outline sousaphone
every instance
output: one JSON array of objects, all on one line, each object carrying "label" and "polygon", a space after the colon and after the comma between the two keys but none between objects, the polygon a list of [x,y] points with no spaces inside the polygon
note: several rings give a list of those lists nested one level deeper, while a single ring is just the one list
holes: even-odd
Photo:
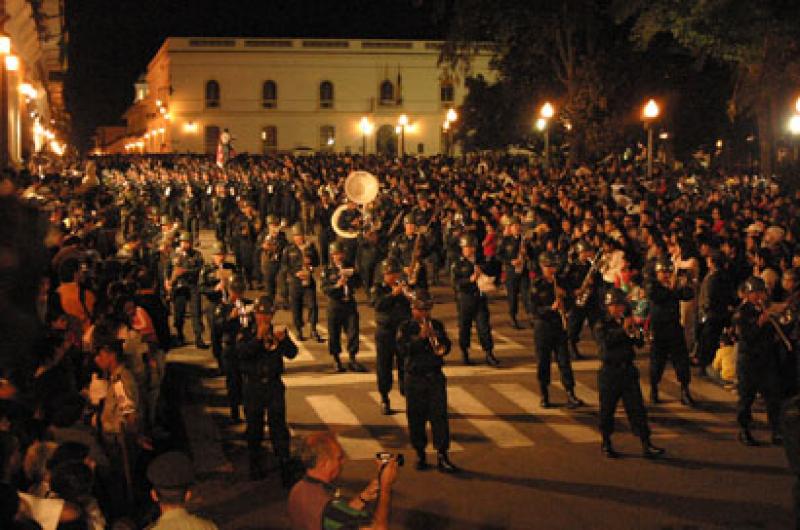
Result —
[{"label": "sousaphone", "polygon": [[[346,179],[344,185],[344,191],[347,199],[359,205],[363,209],[368,204],[374,201],[379,191],[379,184],[376,176],[366,171],[358,170],[350,173]],[[359,230],[345,230],[339,227],[339,218],[344,210],[347,209],[347,204],[342,204],[336,208],[331,218],[332,227],[336,234],[342,238],[351,239],[357,238],[359,234]]]}]

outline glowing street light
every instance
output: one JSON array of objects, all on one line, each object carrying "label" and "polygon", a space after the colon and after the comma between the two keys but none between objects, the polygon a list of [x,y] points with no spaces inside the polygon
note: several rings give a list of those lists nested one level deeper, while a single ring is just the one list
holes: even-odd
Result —
[{"label": "glowing street light", "polygon": [[407,115],[403,114],[398,117],[398,126],[401,137],[401,156],[404,157],[405,155],[405,130],[409,123],[409,119],[408,119]]},{"label": "glowing street light", "polygon": [[554,115],[555,111],[553,105],[549,102],[545,102],[540,110],[540,116],[545,119],[551,119]]},{"label": "glowing street light", "polygon": [[0,55],[6,55],[10,54],[11,50],[11,41],[9,37],[5,35],[0,35]]},{"label": "glowing street light", "polygon": [[792,135],[800,135],[800,114],[791,117],[788,124],[788,129]]},{"label": "glowing street light", "polygon": [[369,121],[368,117],[365,116],[360,119],[359,125],[359,129],[362,134],[362,155],[366,157],[367,143],[367,136],[373,132],[374,128],[374,124]]},{"label": "glowing street light", "polygon": [[643,108],[642,115],[646,129],[648,133],[647,162],[647,181],[652,180],[653,168],[653,159],[654,137],[653,139],[654,128],[652,122],[659,117],[660,111],[659,106],[654,99],[649,99]]},{"label": "glowing street light", "polygon": [[5,66],[6,70],[11,72],[19,70],[19,57],[12,55],[7,55],[5,58]]},{"label": "glowing street light", "polygon": [[458,115],[455,109],[451,108],[447,111],[446,116],[446,120],[451,123],[457,121],[458,117]]},{"label": "glowing street light", "polygon": [[549,170],[550,165],[549,154],[550,149],[549,144],[549,121],[555,114],[555,107],[548,101],[541,106],[539,113],[539,117],[536,122],[536,126],[537,130],[542,131],[544,135],[545,167],[545,170]]},{"label": "glowing street light", "polygon": [[543,118],[538,118],[536,121],[535,125],[537,130],[541,131],[545,131],[547,127],[547,122],[548,121]]}]

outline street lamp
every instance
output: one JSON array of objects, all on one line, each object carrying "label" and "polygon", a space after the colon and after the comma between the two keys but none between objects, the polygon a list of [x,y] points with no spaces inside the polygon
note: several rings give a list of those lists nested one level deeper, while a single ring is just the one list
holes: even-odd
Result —
[{"label": "street lamp", "polygon": [[550,166],[549,155],[549,120],[554,116],[555,112],[553,105],[549,102],[545,102],[541,108],[539,114],[539,118],[536,123],[537,130],[543,131],[544,135],[545,166],[545,170],[549,170]]},{"label": "street lamp", "polygon": [[400,150],[402,158],[405,156],[405,130],[409,123],[407,115],[403,114],[398,117],[398,126],[400,130],[401,140],[401,148]]},{"label": "street lamp", "polygon": [[445,155],[449,156],[452,148],[453,142],[453,130],[451,125],[458,120],[458,115],[454,108],[451,108],[447,111],[443,125],[443,130],[444,132],[446,145],[445,146]]},{"label": "street lamp", "polygon": [[365,157],[367,153],[367,136],[373,132],[374,126],[366,116],[362,117],[359,123],[359,128],[362,134],[362,153]]},{"label": "street lamp", "polygon": [[643,109],[642,115],[648,135],[647,160],[647,179],[648,181],[652,180],[653,168],[653,147],[654,141],[653,137],[654,131],[653,123],[658,117],[660,113],[660,108],[654,99],[650,99],[646,104]]}]

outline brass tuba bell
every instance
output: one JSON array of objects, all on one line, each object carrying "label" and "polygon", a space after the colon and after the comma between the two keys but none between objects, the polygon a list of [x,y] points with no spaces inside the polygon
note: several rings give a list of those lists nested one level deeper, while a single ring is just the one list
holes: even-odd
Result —
[{"label": "brass tuba bell", "polygon": [[[375,200],[379,191],[379,183],[376,176],[366,171],[358,170],[350,173],[346,179],[344,185],[344,191],[348,200],[358,204],[361,208]],[[353,239],[358,237],[360,231],[354,230],[345,230],[339,227],[339,219],[343,211],[348,207],[345,203],[336,208],[331,218],[332,228],[338,236],[348,239]]]}]

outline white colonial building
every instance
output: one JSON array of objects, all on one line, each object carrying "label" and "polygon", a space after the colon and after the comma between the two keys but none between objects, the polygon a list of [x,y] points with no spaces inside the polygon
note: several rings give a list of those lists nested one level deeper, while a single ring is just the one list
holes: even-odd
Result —
[{"label": "white colonial building", "polygon": [[[129,133],[122,143],[123,149],[155,153],[214,153],[221,130],[229,129],[236,152],[254,154],[305,151],[388,153],[431,154],[443,152],[451,146],[444,124],[450,109],[457,109],[465,95],[463,75],[457,75],[438,63],[442,42],[399,40],[226,38],[167,38],[135,87],[135,102],[125,114]],[[488,49],[477,55],[470,72],[490,77]]]}]

